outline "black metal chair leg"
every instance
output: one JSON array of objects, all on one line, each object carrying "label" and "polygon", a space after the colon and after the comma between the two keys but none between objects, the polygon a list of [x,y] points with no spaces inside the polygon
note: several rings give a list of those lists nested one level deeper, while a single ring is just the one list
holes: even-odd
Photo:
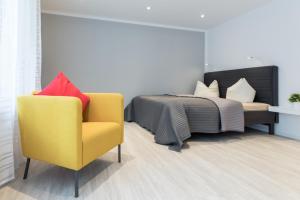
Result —
[{"label": "black metal chair leg", "polygon": [[119,143],[118,148],[118,162],[121,163],[121,145]]},{"label": "black metal chair leg", "polygon": [[274,135],[275,127],[274,123],[272,123],[268,125],[269,127],[269,135]]},{"label": "black metal chair leg", "polygon": [[74,184],[75,188],[75,195],[73,195],[77,198],[79,195],[79,171],[74,171],[74,175],[75,185]]},{"label": "black metal chair leg", "polygon": [[30,163],[30,158],[27,158],[26,165],[23,178],[25,180],[27,177]]}]

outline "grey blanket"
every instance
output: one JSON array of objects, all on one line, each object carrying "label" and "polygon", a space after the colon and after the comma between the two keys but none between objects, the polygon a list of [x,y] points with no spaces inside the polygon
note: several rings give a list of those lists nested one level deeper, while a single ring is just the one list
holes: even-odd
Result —
[{"label": "grey blanket", "polygon": [[244,131],[244,113],[241,103],[234,101],[218,98],[205,99],[186,96],[177,96],[166,95],[162,96],[141,96],[135,97],[125,110],[125,120],[130,122],[135,121],[141,126],[151,131],[155,136],[155,143],[170,145],[171,149],[179,151],[182,146],[184,141],[190,137],[192,132],[211,133],[215,133],[229,131]]},{"label": "grey blanket", "polygon": [[231,131],[244,132],[244,110],[242,104],[239,102],[226,99],[222,98],[208,98],[212,101],[218,106],[220,113],[221,128],[221,132]]}]

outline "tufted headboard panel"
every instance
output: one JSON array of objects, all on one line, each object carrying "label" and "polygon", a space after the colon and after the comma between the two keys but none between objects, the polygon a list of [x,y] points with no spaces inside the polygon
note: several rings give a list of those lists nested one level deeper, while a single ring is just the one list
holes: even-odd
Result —
[{"label": "tufted headboard panel", "polygon": [[220,96],[224,98],[226,97],[226,92],[228,87],[229,87],[235,83],[241,78],[245,78],[249,83],[256,91],[256,96],[254,102],[260,102],[267,103],[274,106],[278,105],[278,66],[265,66],[263,67],[247,68],[232,70],[221,71],[213,72],[209,72],[204,74],[204,84],[209,85],[213,80],[217,80],[219,84]]}]

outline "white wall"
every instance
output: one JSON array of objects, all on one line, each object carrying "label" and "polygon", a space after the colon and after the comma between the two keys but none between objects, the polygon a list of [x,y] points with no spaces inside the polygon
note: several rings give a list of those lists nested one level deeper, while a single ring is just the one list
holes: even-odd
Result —
[{"label": "white wall", "polygon": [[[225,23],[208,31],[207,42],[207,63],[210,63],[209,70],[211,71],[235,68],[250,67],[256,64],[252,61],[247,60],[247,56],[254,56],[262,60],[265,65],[273,64],[279,66],[279,104],[290,106],[287,100],[289,95],[293,92],[300,92],[300,0],[275,0],[266,5]],[[285,115],[280,114],[280,123],[276,127],[276,133],[280,135],[300,139],[300,117]]]}]

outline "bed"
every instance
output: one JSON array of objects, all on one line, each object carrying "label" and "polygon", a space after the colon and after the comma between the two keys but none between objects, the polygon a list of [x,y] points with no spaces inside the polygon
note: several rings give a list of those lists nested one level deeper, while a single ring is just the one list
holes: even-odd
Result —
[{"label": "bed", "polygon": [[[267,66],[263,67],[248,68],[232,70],[204,73],[204,84],[210,84],[213,80],[217,80],[219,84],[220,97],[225,98],[227,88],[229,87],[242,77],[246,78],[249,83],[256,91],[256,95],[254,101],[255,102],[263,103],[272,106],[278,106],[278,66]],[[274,124],[279,122],[279,117],[278,113],[270,112],[267,110],[249,110],[245,112],[244,120],[245,118],[245,126],[260,124],[267,125],[269,129],[269,134],[274,134]]]},{"label": "bed", "polygon": [[[129,122],[135,122],[152,132],[156,143],[160,144],[169,145],[170,149],[180,151],[185,140],[191,137],[191,133],[216,133],[232,131],[244,132],[244,127],[249,125],[260,124],[268,125],[270,134],[274,134],[274,124],[278,122],[278,114],[269,112],[268,105],[277,105],[278,101],[278,68],[275,66],[267,66],[265,67],[249,68],[215,72],[205,73],[204,78],[205,84],[209,85],[213,80],[217,80],[219,84],[220,98],[201,98],[190,95],[165,95],[139,96],[135,97],[125,110],[125,120]],[[255,104],[242,104],[238,102],[230,100],[224,98],[226,94],[226,89],[241,78],[245,78],[256,91]]]}]

